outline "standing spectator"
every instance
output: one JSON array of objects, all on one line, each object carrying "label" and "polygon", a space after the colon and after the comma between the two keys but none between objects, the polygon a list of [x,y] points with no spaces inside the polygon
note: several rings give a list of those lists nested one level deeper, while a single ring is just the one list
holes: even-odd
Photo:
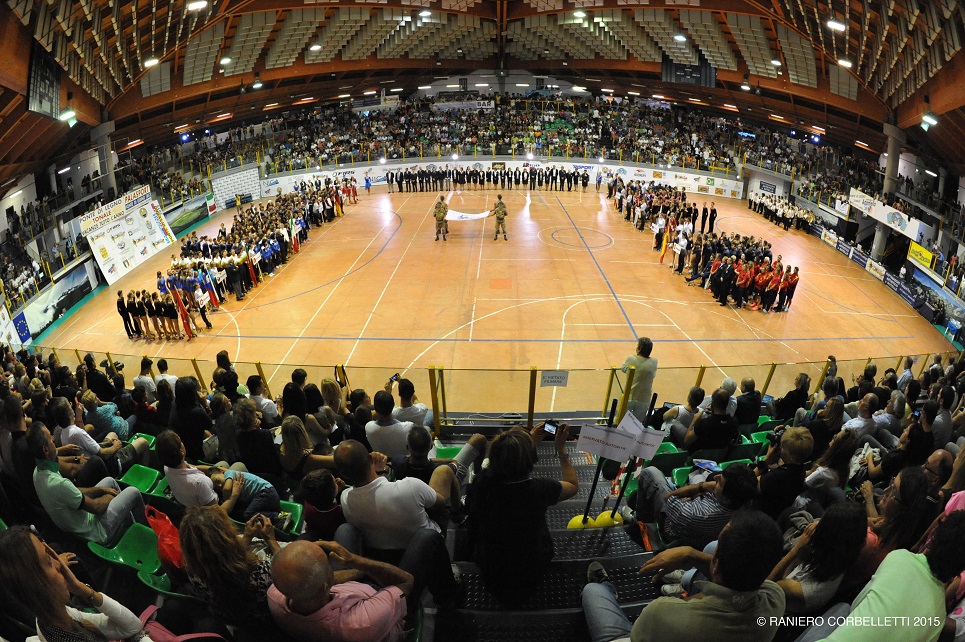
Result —
[{"label": "standing spectator", "polygon": [[630,366],[635,366],[635,372],[631,387],[628,409],[641,423],[645,423],[652,396],[652,388],[658,365],[657,359],[650,356],[652,352],[653,344],[649,337],[642,337],[638,339],[636,354],[628,356],[621,367],[623,372],[627,372]]},{"label": "standing spectator", "polygon": [[150,358],[145,356],[141,359],[140,367],[141,369],[139,375],[134,378],[132,383],[134,387],[140,387],[144,389],[146,394],[147,403],[152,404],[156,402],[156,385],[154,379],[151,378],[151,370],[153,366],[153,362]]}]

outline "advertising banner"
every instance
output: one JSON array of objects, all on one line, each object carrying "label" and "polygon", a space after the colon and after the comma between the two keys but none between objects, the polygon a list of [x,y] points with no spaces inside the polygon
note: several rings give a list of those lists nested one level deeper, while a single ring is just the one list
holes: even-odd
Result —
[{"label": "advertising banner", "polygon": [[896,231],[915,241],[924,236],[931,236],[932,227],[910,217],[906,214],[897,210],[858,190],[851,188],[849,198],[850,206],[866,215],[871,217],[878,221],[887,225]]},{"label": "advertising banner", "polygon": [[914,241],[909,244],[908,258],[913,260],[922,265],[930,268],[933,258],[933,254],[928,250]]},{"label": "advertising banner", "polygon": [[850,256],[851,260],[856,263],[862,267],[866,267],[867,263],[871,260],[869,255],[861,251],[856,248],[852,248]]},{"label": "advertising banner", "polygon": [[772,194],[776,194],[776,185],[768,182],[760,181],[759,185],[762,192]]},{"label": "advertising banner", "polygon": [[62,277],[49,288],[45,289],[33,300],[24,309],[23,315],[31,336],[35,338],[75,304],[92,291],[91,283],[88,278],[86,269],[83,265],[79,265]]},{"label": "advertising banner", "polygon": [[[884,265],[875,261],[868,259],[865,266],[866,270],[878,278],[884,281],[887,273]],[[897,283],[896,285],[894,289],[897,289]]]},{"label": "advertising banner", "polygon": [[852,248],[847,242],[842,239],[838,238],[837,239],[835,244],[835,248],[841,253],[850,259]]},{"label": "advertising banner", "polygon": [[151,200],[145,201],[145,196],[150,197],[149,188],[140,188],[83,216],[81,220],[81,232],[87,238],[96,261],[110,285],[162,248],[175,243],[175,237],[163,215],[157,201]]}]

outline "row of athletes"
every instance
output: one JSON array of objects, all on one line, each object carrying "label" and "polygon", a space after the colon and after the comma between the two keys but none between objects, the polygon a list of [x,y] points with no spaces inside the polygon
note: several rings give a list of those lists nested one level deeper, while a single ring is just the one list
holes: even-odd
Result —
[{"label": "row of athletes", "polygon": [[802,230],[808,224],[814,221],[814,214],[806,209],[790,203],[785,197],[765,194],[760,192],[752,192],[748,198],[748,205],[751,210],[763,215],[765,219],[779,226],[783,226],[786,231],[793,225],[795,229]]},{"label": "row of athletes", "polygon": [[397,190],[401,192],[452,190],[454,184],[457,189],[467,185],[469,189],[485,189],[528,188],[532,190],[546,188],[550,190],[565,191],[573,191],[574,186],[579,191],[586,191],[590,181],[589,171],[552,166],[547,168],[485,169],[457,167],[451,169],[447,164],[444,169],[417,168],[398,171],[389,169],[386,173],[386,178],[389,194]]},{"label": "row of athletes", "polygon": [[[447,241],[447,235],[449,232],[448,222],[446,218],[449,210],[448,206],[445,201],[445,196],[441,195],[435,205],[433,214],[436,222],[435,231],[435,241],[438,241],[441,233],[443,241]],[[490,212],[490,216],[495,217],[496,226],[495,230],[494,241],[498,239],[500,232],[502,232],[504,240],[508,240],[506,229],[505,221],[508,214],[508,210],[502,198],[502,194],[497,194],[497,200],[494,206]]]},{"label": "row of athletes", "polygon": [[[199,317],[208,329],[212,328],[204,310],[204,292],[201,288],[201,281],[197,278],[192,285],[189,281],[189,275],[185,273],[172,276],[172,283],[177,282],[177,288],[150,293],[146,290],[130,290],[125,297],[122,290],[117,291],[117,311],[122,320],[125,331],[130,340],[175,340],[187,338],[188,324],[194,327],[193,334],[199,334],[202,328]],[[179,324],[183,324],[184,330],[180,329]],[[157,276],[161,281],[161,272]]]},{"label": "row of athletes", "polygon": [[799,267],[782,266],[779,256],[773,264],[765,257],[760,257],[756,262],[717,254],[714,259],[710,269],[709,288],[717,301],[723,306],[730,304],[739,309],[746,304],[748,309],[761,311],[766,314],[770,312],[787,312],[791,304],[800,278]]}]

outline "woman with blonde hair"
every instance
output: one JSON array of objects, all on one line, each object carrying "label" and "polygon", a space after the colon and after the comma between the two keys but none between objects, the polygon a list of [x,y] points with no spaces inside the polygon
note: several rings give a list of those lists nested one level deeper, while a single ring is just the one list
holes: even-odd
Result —
[{"label": "woman with blonde hair", "polygon": [[[262,515],[254,515],[245,525],[244,534],[240,538],[227,514],[219,505],[188,507],[179,527],[179,537],[187,574],[195,593],[207,603],[209,610],[229,624],[244,627],[266,625],[270,623],[267,592],[272,583],[270,571],[270,555],[278,551],[279,547],[270,520]],[[267,559],[261,560],[250,547],[253,537],[263,540],[267,546]]]},{"label": "woman with blonde hair", "polygon": [[299,481],[310,471],[322,468],[335,469],[334,456],[313,454],[312,450],[311,441],[303,423],[297,416],[290,415],[284,419],[281,426],[282,443],[280,449],[280,457],[281,465],[286,475],[295,481]]}]

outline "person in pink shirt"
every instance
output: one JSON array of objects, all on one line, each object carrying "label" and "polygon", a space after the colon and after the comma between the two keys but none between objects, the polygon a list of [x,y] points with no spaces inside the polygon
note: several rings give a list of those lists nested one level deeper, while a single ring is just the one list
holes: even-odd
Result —
[{"label": "person in pink shirt", "polygon": [[[353,554],[335,542],[320,541],[316,543],[301,540],[293,542],[274,555],[271,564],[272,585],[268,591],[269,610],[275,623],[285,632],[301,642],[395,642],[403,639],[408,596],[414,591],[414,576],[400,568]],[[384,588],[378,589],[361,581],[366,577]],[[330,560],[344,570],[333,571]]]}]

